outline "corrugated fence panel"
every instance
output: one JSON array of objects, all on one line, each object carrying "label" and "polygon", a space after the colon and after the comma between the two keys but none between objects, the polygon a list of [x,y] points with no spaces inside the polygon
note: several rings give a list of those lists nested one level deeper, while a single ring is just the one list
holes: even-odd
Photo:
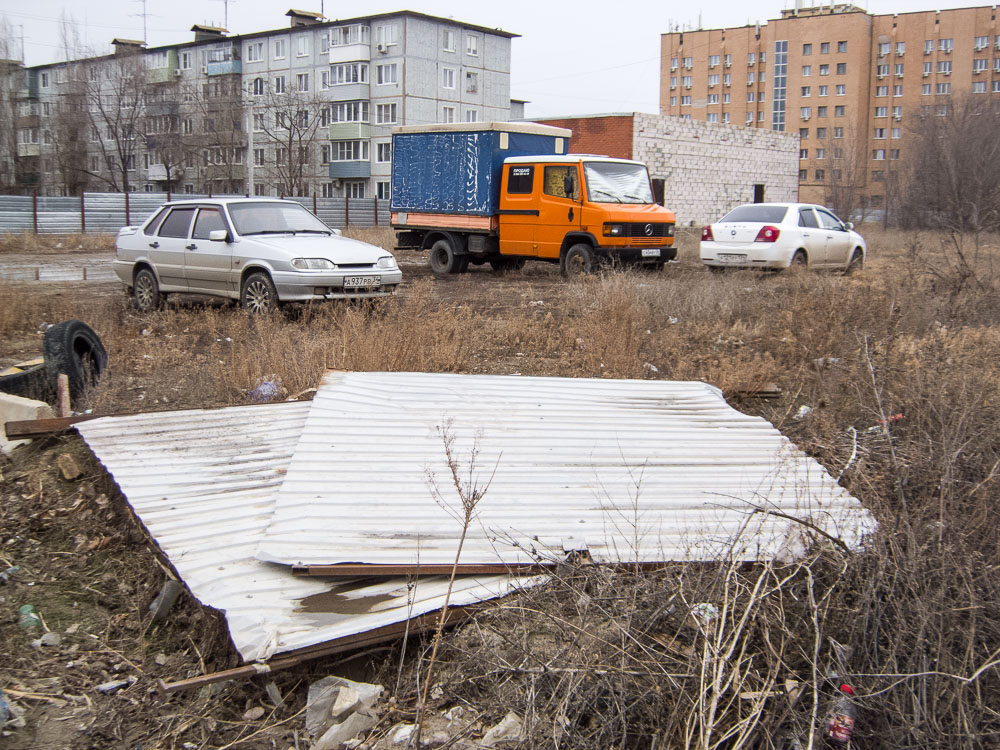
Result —
[{"label": "corrugated fence panel", "polygon": [[[129,223],[135,225],[143,223],[169,197],[164,193],[130,193],[127,218],[124,193],[84,193],[85,232],[116,234],[120,228]],[[389,201],[372,199],[322,198],[298,197],[291,198],[316,214],[327,225],[336,228],[351,226],[390,226]],[[40,234],[73,234],[81,232],[81,197],[41,197],[37,197],[37,227]],[[21,232],[32,231],[35,225],[34,213],[36,209],[32,196],[0,195],[0,232]],[[170,199],[189,199],[210,198],[208,195],[172,193]],[[242,197],[216,195],[211,197]]]}]

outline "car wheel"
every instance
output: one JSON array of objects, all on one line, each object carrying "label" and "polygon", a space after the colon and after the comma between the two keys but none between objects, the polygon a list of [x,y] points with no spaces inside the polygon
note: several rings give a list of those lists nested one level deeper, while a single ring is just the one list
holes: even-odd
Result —
[{"label": "car wheel", "polygon": [[53,384],[59,374],[67,374],[71,398],[77,399],[89,387],[96,385],[108,363],[108,355],[98,335],[91,327],[79,320],[67,320],[50,327],[44,334],[43,343],[44,366]]},{"label": "car wheel", "polygon": [[133,297],[136,308],[142,312],[150,312],[158,308],[162,301],[162,297],[155,274],[148,268],[142,268],[136,273],[133,283]]},{"label": "car wheel", "polygon": [[560,267],[562,275],[568,278],[576,277],[593,273],[595,264],[595,259],[592,247],[583,243],[571,246],[562,257]]},{"label": "car wheel", "polygon": [[278,301],[277,292],[271,279],[267,273],[261,272],[255,272],[247,276],[242,287],[240,299],[242,307],[252,315],[261,315],[268,314],[277,307]]},{"label": "car wheel", "polygon": [[845,271],[849,275],[861,271],[864,264],[864,254],[861,248],[855,248]]},{"label": "car wheel", "polygon": [[805,268],[808,266],[808,262],[806,254],[803,250],[797,250],[794,254],[790,262],[789,268]]},{"label": "car wheel", "polygon": [[461,257],[456,254],[450,241],[446,239],[439,239],[430,247],[430,263],[433,273],[437,275],[444,275],[463,272],[464,267],[461,261]]}]

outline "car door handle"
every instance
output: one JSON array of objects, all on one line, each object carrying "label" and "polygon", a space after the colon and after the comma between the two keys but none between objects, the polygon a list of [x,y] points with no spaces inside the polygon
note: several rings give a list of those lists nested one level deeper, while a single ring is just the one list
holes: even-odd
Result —
[{"label": "car door handle", "polygon": [[198,246],[194,243],[188,244],[190,245],[185,246],[186,249],[191,250],[196,250]]},{"label": "car door handle", "polygon": [[153,248],[155,249],[159,247],[159,243],[155,241],[150,243],[149,242],[149,247]]},{"label": "car door handle", "polygon": [[570,207],[568,213],[568,221],[572,222],[574,218],[574,212],[572,207]]},{"label": "car door handle", "polygon": [[802,235],[804,237],[808,237],[811,235],[808,233],[803,232]]}]

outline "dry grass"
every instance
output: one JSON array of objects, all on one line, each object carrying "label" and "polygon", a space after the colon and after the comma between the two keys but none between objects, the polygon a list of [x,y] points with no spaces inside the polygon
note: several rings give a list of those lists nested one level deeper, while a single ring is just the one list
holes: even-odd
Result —
[{"label": "dry grass", "polygon": [[[371,305],[320,305],[255,322],[233,307],[185,305],[139,316],[119,296],[67,301],[61,296],[34,297],[29,287],[0,286],[0,335],[7,339],[33,334],[38,320],[80,316],[99,331],[111,356],[111,375],[90,395],[93,407],[111,412],[246,402],[261,379],[278,377],[288,395],[313,387],[326,369],[421,371],[704,380],[727,390],[746,382],[776,382],[785,393],[778,401],[738,403],[741,409],[764,416],[824,465],[841,481],[877,515],[882,526],[862,554],[849,558],[822,546],[797,566],[672,566],[653,576],[626,572],[571,572],[547,588],[484,610],[476,623],[443,644],[444,674],[457,695],[498,719],[509,708],[526,717],[526,747],[777,747],[787,731],[806,739],[832,690],[827,673],[848,674],[860,693],[859,743],[873,747],[974,748],[1000,738],[1000,691],[995,650],[1000,642],[1000,537],[993,507],[1000,466],[1000,288],[992,264],[978,257],[972,284],[941,237],[925,237],[918,257],[911,236],[865,229],[871,246],[868,267],[858,276],[806,273],[713,275],[696,266],[689,238],[682,241],[682,262],[663,273],[613,273],[568,284],[538,265],[504,277],[482,272],[441,280],[415,273],[400,296]],[[687,619],[689,604],[729,597],[735,605],[717,632],[742,655],[727,667]],[[808,687],[794,707],[786,698],[740,699],[739,692],[764,690],[793,678]],[[740,679],[720,687],[701,676],[737,666]],[[772,598],[748,595],[759,582],[783,582]],[[383,232],[362,237],[389,247],[393,238]],[[791,418],[803,404],[814,409],[806,419]]]},{"label": "dry grass", "polygon": [[114,252],[114,237],[110,235],[96,234],[54,235],[6,232],[0,235],[0,255],[9,254],[47,255],[58,254]]}]

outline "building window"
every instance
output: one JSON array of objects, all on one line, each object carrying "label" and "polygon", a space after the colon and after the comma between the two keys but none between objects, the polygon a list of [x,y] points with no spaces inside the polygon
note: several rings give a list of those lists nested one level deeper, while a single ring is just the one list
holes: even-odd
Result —
[{"label": "building window", "polygon": [[259,62],[263,60],[263,51],[264,43],[262,42],[247,43],[246,56],[248,62]]},{"label": "building window", "polygon": [[681,106],[690,106],[692,97],[689,95],[682,95],[680,103]]},{"label": "building window", "polygon": [[748,85],[752,85],[755,81],[755,72],[751,71],[747,73],[747,83]]},{"label": "building window", "polygon": [[709,86],[713,86],[718,85],[719,81],[719,74],[710,74],[708,77]]},{"label": "building window", "polygon": [[951,61],[947,60],[948,61],[939,61],[937,64],[937,73],[943,75],[950,75],[952,70]]},{"label": "building window", "polygon": [[889,149],[889,156],[890,160],[899,160],[900,151],[899,149]]},{"label": "building window", "polygon": [[676,95],[671,95],[669,101],[669,103],[671,107],[676,106],[677,102],[677,98]]},{"label": "building window", "polygon": [[255,166],[264,166],[265,162],[265,148],[254,148],[253,153],[253,162]]},{"label": "building window", "polygon": [[878,127],[873,129],[873,139],[886,139],[886,128],[882,127]]},{"label": "building window", "polygon": [[670,70],[675,71],[678,67],[678,58],[674,56],[671,60]]},{"label": "building window", "polygon": [[828,76],[830,67],[829,64],[821,64],[819,67],[819,76]]},{"label": "building window", "polygon": [[693,66],[693,57],[684,57],[683,60],[683,67],[688,70],[691,70]]},{"label": "building window", "polygon": [[819,139],[825,139],[827,136],[827,130],[824,126],[816,129],[816,137]]},{"label": "building window", "polygon": [[469,123],[479,122],[479,112],[476,110],[467,110],[465,113],[465,121]]},{"label": "building window", "polygon": [[366,186],[364,181],[347,181],[344,185],[344,197],[351,199],[364,199],[366,196]]},{"label": "building window", "polygon": [[830,42],[822,42],[820,46],[820,54],[830,54]]},{"label": "building window", "polygon": [[442,106],[442,123],[451,123],[455,122],[455,107],[449,106]]},{"label": "building window", "polygon": [[296,87],[298,92],[309,92],[309,73],[300,73],[296,75]]},{"label": "building window", "polygon": [[749,91],[748,93],[747,91],[747,97],[746,101],[750,103],[754,102],[755,100],[755,94],[753,91]]},{"label": "building window", "polygon": [[838,41],[837,46],[837,53],[846,53],[848,50],[848,41]]},{"label": "building window", "polygon": [[466,93],[471,93],[473,94],[478,93],[478,73],[474,72],[466,72],[466,82],[465,89]]},{"label": "building window", "polygon": [[384,143],[377,143],[376,163],[391,163],[391,142],[386,142]]},{"label": "building window", "polygon": [[928,84],[922,84],[922,95],[926,96],[930,95],[932,90],[931,88],[931,84],[927,83]]},{"label": "building window", "polygon": [[811,76],[811,65],[804,65],[801,69],[801,74],[803,77],[807,77]]},{"label": "building window", "polygon": [[841,117],[845,116],[845,112],[846,108],[845,105],[836,105],[834,115],[836,117]]},{"label": "building window", "polygon": [[397,103],[390,103],[388,104],[378,104],[376,107],[376,124],[395,124],[397,120]]},{"label": "building window", "polygon": [[876,86],[876,97],[884,97],[888,96],[889,90],[889,86]]},{"label": "building window", "polygon": [[800,154],[799,158],[802,159],[808,159],[808,149],[800,149]]},{"label": "building window", "polygon": [[846,74],[847,67],[847,63],[837,63],[836,68],[836,75],[842,75]]},{"label": "building window", "polygon": [[265,113],[253,113],[253,130],[256,132],[262,132],[265,128]]},{"label": "building window", "polygon": [[367,161],[369,158],[369,142],[366,140],[352,140],[348,141],[333,141],[332,160],[340,162],[345,161]]},{"label": "building window", "polygon": [[331,144],[321,144],[320,149],[320,164],[323,165],[329,164],[331,160],[331,156],[332,148]]},{"label": "building window", "polygon": [[376,65],[376,85],[397,84],[397,63]]},{"label": "building window", "polygon": [[273,83],[273,91],[277,94],[282,94],[286,93],[285,80],[285,76],[275,76]]},{"label": "building window", "polygon": [[729,67],[731,66],[732,60],[732,55],[730,54],[726,54],[723,59],[724,61],[724,66],[728,68]]},{"label": "building window", "polygon": [[812,49],[813,45],[810,43],[804,43],[802,46],[802,56],[808,56],[812,54]]},{"label": "building window", "polygon": [[721,61],[721,55],[710,55],[708,60],[709,68],[713,68],[719,66]]},{"label": "building window", "polygon": [[818,87],[818,95],[822,97],[824,96],[828,96],[828,85],[822,85]]},{"label": "building window", "polygon": [[376,43],[379,48],[384,49],[397,44],[397,26],[394,24],[381,25],[376,27]]},{"label": "building window", "polygon": [[874,149],[872,152],[872,160],[885,160],[885,149]]},{"label": "building window", "polygon": [[891,42],[879,42],[877,49],[877,53],[879,57],[883,57],[888,55],[890,51],[891,47]]},{"label": "building window", "polygon": [[321,70],[321,89],[325,90],[330,87],[331,83],[331,75],[329,70]]},{"label": "building window", "polygon": [[952,51],[953,47],[953,38],[941,38],[938,43],[938,50],[947,53]]},{"label": "building window", "polygon": [[799,171],[799,175],[798,177],[800,181],[804,181],[807,179],[808,171],[807,169],[800,169]]},{"label": "building window", "polygon": [[473,34],[468,34],[467,37],[466,54],[470,56],[478,57],[478,37]]},{"label": "building window", "polygon": [[877,118],[888,117],[888,106],[875,106],[875,112],[874,116]]},{"label": "building window", "polygon": [[815,158],[818,160],[825,160],[825,148],[816,148]]},{"label": "building window", "polygon": [[368,65],[364,63],[347,63],[332,66],[331,71],[331,85],[342,85],[368,82]]},{"label": "building window", "polygon": [[[833,138],[838,139],[843,138],[843,134],[844,130],[843,127],[833,127]],[[835,157],[838,158],[840,157]]]},{"label": "building window", "polygon": [[897,139],[901,138],[901,128],[897,127],[891,129],[891,139]]},{"label": "building window", "polygon": [[935,94],[940,95],[949,95],[951,92],[951,85],[948,81],[944,83],[939,83],[935,84]]},{"label": "building window", "polygon": [[724,86],[730,86],[731,84],[731,74],[727,73],[723,74],[723,82]]},{"label": "building window", "polygon": [[902,78],[904,74],[904,63],[895,63],[894,66],[894,73],[897,78]]},{"label": "building window", "polygon": [[825,178],[825,169],[815,169],[815,178],[818,182]]},{"label": "building window", "polygon": [[828,108],[827,106],[821,106],[817,108],[817,116],[820,118],[827,118]]},{"label": "building window", "polygon": [[893,85],[893,97],[903,97],[903,85]]},{"label": "building window", "polygon": [[309,55],[309,38],[305,35],[297,36],[297,48],[296,55],[299,57],[303,57]]},{"label": "building window", "polygon": [[365,123],[369,121],[369,102],[365,100],[357,101],[339,102],[333,105],[332,116],[334,122],[361,122]]},{"label": "building window", "polygon": [[455,89],[455,70],[451,68],[442,68],[442,88],[447,89]]},{"label": "building window", "polygon": [[391,200],[391,183],[388,181],[378,181],[376,184],[377,199],[382,200]]},{"label": "building window", "polygon": [[692,86],[692,82],[693,80],[692,76],[682,76],[682,85],[689,90]]},{"label": "building window", "polygon": [[756,54],[750,51],[747,58],[747,66],[753,66],[756,61]]},{"label": "building window", "polygon": [[800,118],[804,120],[810,119],[811,115],[811,107],[800,107]]},{"label": "building window", "polygon": [[810,97],[811,87],[807,86],[803,86],[802,88],[801,86],[801,97]]},{"label": "building window", "polygon": [[988,59],[984,58],[977,58],[973,60],[973,73],[980,73],[984,72],[988,70],[989,63]]},{"label": "building window", "polygon": [[452,30],[445,30],[443,33],[443,43],[442,50],[448,52],[455,52],[455,32]]},{"label": "building window", "polygon": [[993,80],[992,82],[991,93],[1000,93],[1000,80]]},{"label": "building window", "polygon": [[842,84],[838,84],[835,88],[835,92],[837,96],[842,96],[846,95],[846,85]]},{"label": "building window", "polygon": [[799,128],[799,134],[800,140],[807,140],[809,137],[809,128]]},{"label": "building window", "polygon": [[286,54],[285,39],[279,39],[274,41],[274,52],[273,56],[276,60],[285,58]]},{"label": "building window", "polygon": [[889,64],[880,64],[876,66],[876,73],[879,78],[883,78],[889,76]]},{"label": "building window", "polygon": [[708,113],[706,116],[706,121],[709,123],[719,123],[719,118],[718,113]]},{"label": "building window", "polygon": [[719,104],[719,95],[714,93],[708,95],[707,100],[707,104]]},{"label": "building window", "polygon": [[729,104],[731,100],[730,95],[729,93],[724,93],[722,99],[722,103],[725,104]]}]

